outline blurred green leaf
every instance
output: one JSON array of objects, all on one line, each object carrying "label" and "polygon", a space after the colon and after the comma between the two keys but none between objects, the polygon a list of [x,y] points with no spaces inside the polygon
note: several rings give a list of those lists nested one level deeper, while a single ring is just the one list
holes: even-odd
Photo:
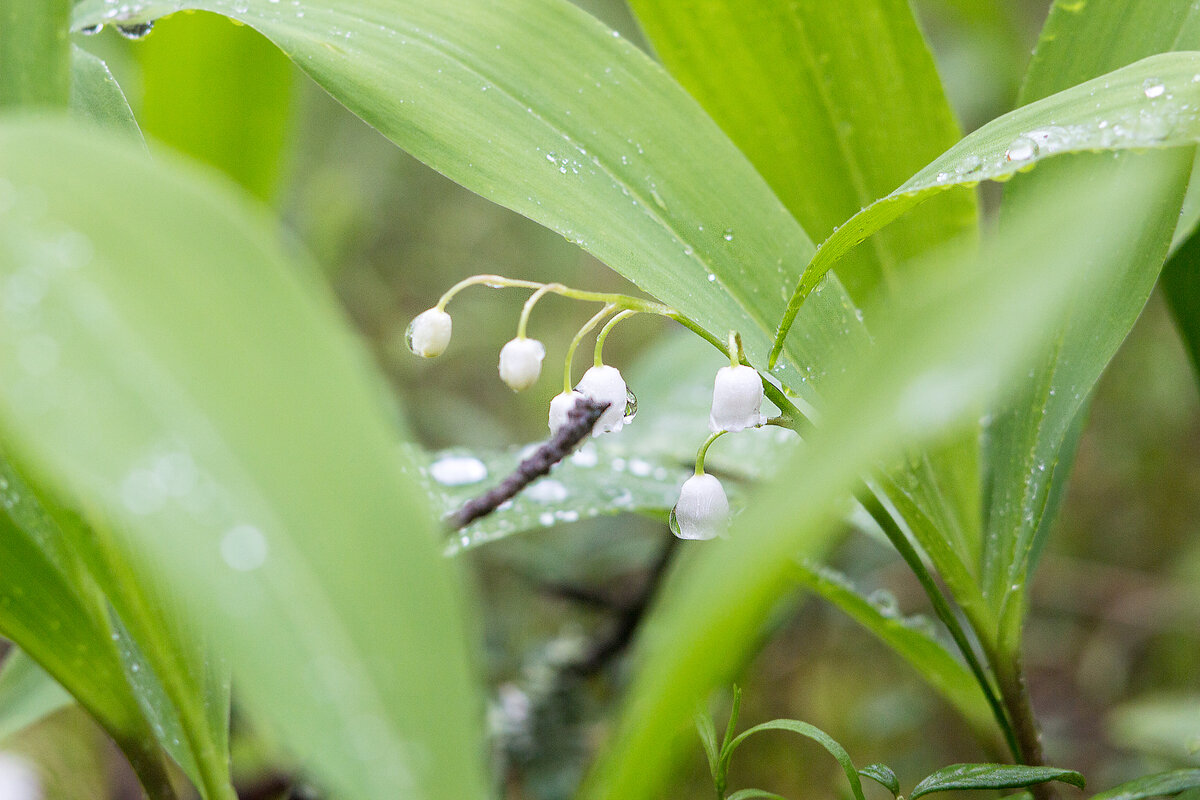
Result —
[{"label": "blurred green leaf", "polygon": [[1190,357],[1197,381],[1200,381],[1200,233],[1193,232],[1171,255],[1163,269],[1161,278],[1165,296],[1185,347]]},{"label": "blurred green leaf", "polygon": [[49,715],[73,703],[71,695],[22,650],[14,647],[4,659],[0,671],[0,742]]},{"label": "blurred green leaf", "polygon": [[750,788],[737,791],[727,797],[726,800],[787,800],[783,796],[758,789]]},{"label": "blurred green leaf", "polygon": [[1018,765],[965,763],[947,766],[931,774],[918,783],[909,796],[913,800],[930,793],[952,790],[996,789],[1021,788],[1051,781],[1059,781],[1081,788],[1085,785],[1083,776],[1075,771],[1051,767]]},{"label": "blurred green leaf", "polygon": [[[845,2],[763,0],[749,4],[732,0],[633,0],[630,5],[663,63],[742,150],[813,238],[824,238],[863,207],[889,192],[957,141],[960,136],[929,51],[906,0],[849,0]],[[942,194],[838,264],[838,275],[861,305],[902,277],[894,272],[902,261],[974,228],[976,203],[970,194]]]},{"label": "blurred green leaf", "polygon": [[[124,674],[109,622],[106,604],[84,567],[22,477],[11,467],[6,454],[0,454],[0,562],[7,566],[0,574],[0,633],[18,645],[69,692],[105,728],[125,754],[152,798],[174,798],[161,751]],[[18,309],[30,295],[17,293],[17,302],[10,300],[5,309]],[[18,282],[4,284],[14,290],[22,284]],[[5,258],[10,251],[2,250],[0,258]]]},{"label": "blurred green leaf", "polygon": [[[1023,603],[1019,597],[1053,520],[1061,493],[1051,490],[1069,474],[1088,396],[1100,375],[1139,316],[1160,272],[1174,233],[1195,156],[1194,147],[1155,156],[1175,171],[1175,182],[1145,210],[1146,228],[1104,257],[1122,266],[1121,278],[1089,306],[1076,305],[1064,319],[1059,335],[1004,405],[991,410],[984,467],[986,547],[983,556],[983,584],[998,615],[1010,629],[997,638],[1018,643],[1021,614],[999,611]],[[1144,105],[1135,118],[1123,122],[1120,115],[1104,116],[1112,133],[1117,125],[1134,125],[1150,138],[1175,139],[1183,132],[1200,130],[1194,96],[1182,102],[1180,95],[1200,85],[1194,78],[1200,67],[1200,53],[1155,54],[1165,50],[1200,46],[1200,12],[1188,2],[1173,1],[1141,4],[1133,12],[1123,4],[1056,4],[1045,27],[1019,99],[1027,105],[1016,114],[1093,85],[1096,103],[1103,103],[1104,92],[1123,92]],[[1060,161],[1014,181],[1006,190],[1001,210],[1001,223],[1074,174],[1144,169],[1146,159],[1092,155]],[[1145,80],[1135,87],[1115,77],[1141,75]],[[1175,73],[1171,66],[1190,63],[1186,73]]]},{"label": "blurred green leaf", "polygon": [[831,388],[830,411],[801,453],[735,522],[730,538],[687,549],[667,582],[640,640],[636,673],[611,744],[592,771],[583,797],[631,800],[660,796],[663,781],[680,755],[680,734],[697,704],[712,688],[730,680],[761,634],[762,625],[791,587],[791,566],[797,556],[818,557],[834,543],[838,503],[866,466],[918,438],[929,438],[952,427],[1015,373],[1053,327],[1072,298],[1087,298],[1112,277],[1115,265],[1098,257],[1141,228],[1141,209],[1171,176],[1150,158],[1140,175],[1120,174],[1106,187],[1066,185],[1029,212],[1022,225],[988,247],[977,263],[945,274],[895,308],[893,317],[882,322],[873,352],[847,369],[840,386]]},{"label": "blurred green leaf", "polygon": [[[312,271],[288,258],[262,212],[228,187],[168,156],[154,159],[115,139],[53,120],[0,125],[0,173],[19,198],[0,219],[0,274],[42,281],[37,302],[0,314],[0,426],[18,454],[48,485],[77,500],[100,530],[111,530],[124,558],[141,575],[156,569],[231,661],[244,706],[334,792],[346,797],[429,796],[476,798],[484,796],[478,698],[468,658],[474,636],[468,627],[454,562],[442,558],[412,464],[395,452],[396,431],[366,362]],[[30,191],[45,199],[39,208],[19,202]]]},{"label": "blurred green leaf", "polygon": [[858,772],[848,754],[840,744],[825,732],[808,723],[789,719],[777,719],[760,724],[746,730],[731,741],[723,754],[726,768],[733,753],[739,745],[751,736],[765,731],[778,730],[793,732],[816,742],[826,749],[839,763],[850,785],[855,800],[865,800]]},{"label": "blurred green leaf", "polygon": [[900,784],[893,770],[885,764],[879,763],[875,763],[859,769],[859,774],[875,781],[889,790],[895,796],[899,796],[900,792]]},{"label": "blurred green leaf", "polygon": [[[1200,84],[1191,80],[1200,70],[1200,53],[1173,53],[1152,56],[1026,105],[991,121],[961,140],[891,193],[854,215],[820,246],[789,302],[788,314],[796,313],[830,269],[849,250],[932,195],[956,187],[975,185],[984,180],[1005,180],[1052,157],[1068,153],[1176,148],[1200,141]],[[785,317],[775,344],[777,348],[789,338],[790,317]]]},{"label": "blurred green leaf", "polygon": [[72,6],[71,0],[7,0],[0,8],[0,107],[42,107],[61,108],[67,105],[71,78],[70,49],[67,33]]},{"label": "blurred green leaf", "polygon": [[103,60],[73,45],[71,53],[72,58],[71,89],[68,109],[70,114],[77,119],[88,121],[128,134],[133,139],[142,140],[141,132],[121,88]]},{"label": "blurred green leaf", "polygon": [[797,575],[802,585],[828,600],[874,635],[913,667],[922,678],[963,716],[973,729],[986,736],[991,735],[994,718],[976,680],[966,666],[946,649],[935,637],[911,620],[885,612],[854,589],[846,577],[825,567],[800,562],[797,566]]},{"label": "blurred green leaf", "polygon": [[174,16],[156,23],[154,31],[133,49],[142,67],[142,97],[140,121],[147,135],[224,172],[260,199],[270,200],[277,185],[290,116],[293,79],[291,65],[277,48],[252,29],[213,14],[201,13]]},{"label": "blurred green leaf", "polygon": [[1093,796],[1090,800],[1142,800],[1146,798],[1175,795],[1188,790],[1200,787],[1200,769],[1180,769],[1139,778],[1119,785],[1111,789]]},{"label": "blurred green leaf", "polygon": [[[148,19],[185,8],[210,10],[236,18],[263,33],[340,102],[414,156],[469,189],[561,233],[654,296],[677,309],[722,343],[731,329],[741,331],[750,361],[763,364],[789,288],[814,252],[811,240],[747,159],[687,93],[638,48],[565,0],[519,0],[498,4],[485,0],[432,4],[417,0],[363,0],[350,11],[334,0],[274,3],[269,0],[145,0],[121,6],[126,19]],[[832,365],[828,355],[849,340],[864,346],[868,338],[842,286],[831,280],[806,312],[778,378],[809,400]],[[106,22],[104,0],[85,0],[76,7],[75,27]]]},{"label": "blurred green leaf", "polygon": [[1115,707],[1107,716],[1105,724],[1108,737],[1117,746],[1140,752],[1159,759],[1170,759],[1170,763],[1200,765],[1200,694],[1156,694],[1127,701]]}]

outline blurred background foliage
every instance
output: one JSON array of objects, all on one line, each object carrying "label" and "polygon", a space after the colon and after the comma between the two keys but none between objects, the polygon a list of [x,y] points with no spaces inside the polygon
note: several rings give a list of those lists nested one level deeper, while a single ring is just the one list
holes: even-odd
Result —
[{"label": "blurred background foliage", "polygon": [[[459,279],[482,271],[611,291],[628,288],[624,280],[557,235],[462,189],[401,152],[319,90],[253,31],[213,16],[185,14],[161,20],[144,41],[128,42],[111,30],[78,42],[109,61],[154,147],[172,146],[220,169],[280,212],[290,233],[315,256],[400,399],[417,441],[431,449],[453,446],[503,447],[544,437],[545,404],[557,388],[557,358],[590,309],[552,297],[540,306],[529,331],[548,345],[547,377],[536,391],[513,395],[494,373],[498,350],[513,334],[524,293],[475,289],[454,301],[455,343],[437,363],[411,357],[402,341],[407,322]],[[1096,789],[1157,769],[1200,764],[1200,405],[1190,367],[1163,302],[1156,296],[1098,388],[1061,517],[1033,589],[1027,655],[1034,704],[1044,725],[1049,762],[1083,771]],[[555,668],[615,624],[613,608],[638,594],[669,535],[663,521],[625,514],[526,534],[467,554],[486,617],[486,659],[502,796],[546,799],[570,796],[622,680],[619,660],[601,676],[565,677]],[[779,716],[804,719],[834,734],[859,764],[886,760],[905,785],[947,762],[987,760],[962,722],[896,657],[828,605],[798,596],[767,631],[764,649],[742,678],[744,726]],[[965,133],[1010,108],[1048,4],[1045,0],[917,0],[916,7]],[[124,797],[136,790],[112,747],[80,710],[71,707],[0,743],[38,762],[52,798]],[[837,765],[816,747],[781,735],[759,737],[734,760],[733,785],[760,785],[797,799],[844,793]],[[861,586],[894,596],[897,614],[925,613],[924,593],[890,550],[866,536],[848,538],[835,562]],[[277,757],[249,731],[235,724],[235,770],[242,784],[269,788]],[[607,360],[625,368],[670,325],[642,317],[610,338]],[[635,41],[643,41],[619,0],[580,0],[581,5]],[[709,797],[711,787],[698,739],[693,763],[672,797]],[[984,186],[985,205],[998,196],[998,186]]]}]

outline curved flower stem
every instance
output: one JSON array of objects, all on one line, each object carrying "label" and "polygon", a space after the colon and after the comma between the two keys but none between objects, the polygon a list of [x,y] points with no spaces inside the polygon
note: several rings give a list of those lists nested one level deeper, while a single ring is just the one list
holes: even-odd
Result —
[{"label": "curved flower stem", "polygon": [[705,474],[704,469],[704,463],[707,451],[713,442],[728,431],[721,430],[710,434],[702,444],[698,450],[696,458],[694,474],[698,476]]},{"label": "curved flower stem", "polygon": [[571,377],[574,354],[582,340],[597,324],[616,309],[616,304],[608,303],[583,325],[572,340],[567,350],[564,371],[564,392],[569,393],[573,387]]},{"label": "curved flower stem", "polygon": [[455,284],[441,296],[435,308],[444,311],[445,307],[454,296],[464,289],[476,285],[483,285],[493,288],[522,288],[540,290],[583,301],[590,302],[613,303],[616,307],[675,317],[679,313],[666,305],[619,293],[602,293],[579,290],[556,283],[548,283],[518,279],[512,279],[492,274],[482,274],[469,277]]},{"label": "curved flower stem", "polygon": [[594,366],[603,366],[603,346],[608,335],[616,324],[622,320],[642,312],[637,309],[626,309],[617,314],[609,320],[601,330],[597,336],[594,352]]},{"label": "curved flower stem", "polygon": [[564,285],[556,283],[551,283],[543,286],[536,290],[527,300],[522,309],[518,324],[516,339],[522,339],[526,338],[526,331],[528,320],[535,305],[544,295],[550,292],[558,292],[568,289]]}]

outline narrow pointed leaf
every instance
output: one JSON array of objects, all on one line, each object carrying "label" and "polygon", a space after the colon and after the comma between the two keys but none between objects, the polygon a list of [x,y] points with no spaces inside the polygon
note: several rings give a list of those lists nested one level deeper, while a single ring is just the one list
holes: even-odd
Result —
[{"label": "narrow pointed leaf", "polygon": [[70,694],[56,681],[19,648],[13,648],[0,665],[0,742],[15,733],[74,702]]},{"label": "narrow pointed leaf", "polygon": [[711,717],[705,712],[698,712],[695,716],[695,725],[703,746],[713,779],[716,780],[720,757],[714,724]]},{"label": "narrow pointed leaf", "polygon": [[133,139],[142,140],[141,132],[121,88],[104,62],[96,56],[77,47],[72,47],[72,79],[68,111],[75,118],[97,124],[114,130],[123,131]]},{"label": "narrow pointed leaf", "polygon": [[935,638],[911,621],[895,615],[887,615],[853,588],[845,577],[831,570],[803,563],[797,564],[797,574],[801,583],[838,607],[901,657],[940,695],[957,710],[974,730],[991,736],[994,720],[985,698],[968,668]]},{"label": "narrow pointed leaf", "polygon": [[[837,498],[845,496],[865,467],[910,443],[952,429],[956,420],[970,419],[980,403],[1023,367],[1073,298],[1086,298],[1112,277],[1113,264],[1096,258],[1139,229],[1142,220],[1137,210],[1161,189],[1160,181],[1169,178],[1149,159],[1140,175],[1121,174],[1105,188],[1060,186],[1062,194],[1031,210],[1023,227],[986,248],[979,261],[955,271],[912,298],[887,321],[882,321],[874,352],[847,369],[840,387],[831,387],[831,411],[780,479],[764,489],[734,525],[729,540],[712,542],[687,554],[668,582],[640,641],[635,677],[610,747],[592,770],[583,798],[634,800],[661,796],[663,782],[680,755],[679,731],[686,726],[697,703],[715,687],[732,679],[762,632],[762,625],[790,589],[791,564],[798,555],[818,559],[836,540]],[[1041,290],[1031,294],[1026,288],[1036,280]]]},{"label": "narrow pointed leaf", "polygon": [[1175,148],[1196,143],[1200,138],[1200,83],[1191,80],[1200,70],[1200,52],[1155,55],[1014,110],[979,128],[927,165],[896,190],[856,214],[822,244],[796,288],[776,341],[776,349],[787,339],[792,317],[828,272],[846,252],[929,197],[955,187],[972,186],[984,180],[1005,180],[1046,160],[1067,153]]},{"label": "narrow pointed leaf", "polygon": [[1190,357],[1196,379],[1200,382],[1200,234],[1193,233],[1175,250],[1162,270],[1162,283],[1167,301],[1186,349]]},{"label": "narrow pointed leaf", "polygon": [[865,800],[858,772],[845,749],[839,743],[826,733],[813,725],[796,720],[778,719],[757,725],[745,731],[730,742],[724,753],[726,765],[737,747],[750,737],[761,732],[776,730],[792,732],[814,741],[826,749],[839,763],[848,781],[855,800]]},{"label": "narrow pointed leaf", "polygon": [[[932,58],[907,2],[900,0],[855,0],[843,2],[763,0],[750,4],[729,0],[635,0],[630,4],[654,48],[672,74],[693,94],[761,173],[787,207],[813,237],[821,239],[862,208],[893,189],[960,138]],[[939,196],[842,262],[837,273],[861,304],[903,277],[894,272],[901,261],[971,229],[975,218],[975,199],[964,192]]]},{"label": "narrow pointed leaf", "polygon": [[875,763],[859,769],[859,774],[875,781],[889,790],[895,796],[899,796],[900,790],[900,786],[899,781],[894,772],[891,768],[881,763]]},{"label": "narrow pointed leaf", "polygon": [[910,795],[911,800],[935,792],[956,790],[1023,788],[1051,781],[1057,781],[1084,788],[1084,777],[1076,771],[1050,767],[1034,767],[1021,765],[989,764],[957,764],[946,767],[926,777],[915,787]]},{"label": "narrow pointed leaf", "polygon": [[133,570],[160,569],[188,610],[230,658],[245,708],[331,790],[344,797],[484,797],[478,699],[469,662],[471,642],[454,563],[439,554],[433,517],[407,472],[417,468],[396,452],[397,433],[373,375],[310,265],[294,263],[260,210],[228,186],[167,156],[151,160],[136,147],[59,121],[0,124],[0,175],[18,192],[37,191],[45,202],[32,220],[19,202],[0,218],[0,281],[37,271],[45,286],[36,305],[0,313],[0,428],[44,483],[72,499],[113,536]]},{"label": "narrow pointed leaf", "polygon": [[725,799],[728,800],[788,800],[780,795],[759,789],[751,788],[736,791]]},{"label": "narrow pointed leaf", "polygon": [[1090,800],[1143,800],[1147,798],[1169,796],[1200,787],[1200,769],[1180,769],[1139,778],[1122,784],[1093,796]]}]

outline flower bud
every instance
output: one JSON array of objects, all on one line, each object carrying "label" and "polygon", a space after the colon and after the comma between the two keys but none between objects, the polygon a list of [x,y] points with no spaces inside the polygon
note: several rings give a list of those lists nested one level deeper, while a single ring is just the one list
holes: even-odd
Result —
[{"label": "flower bud", "polygon": [[441,355],[447,347],[451,338],[452,320],[448,313],[438,308],[430,308],[417,316],[410,324],[406,332],[406,342],[412,352],[424,358],[432,358]]},{"label": "flower bud", "polygon": [[549,411],[549,427],[551,436],[556,436],[560,428],[568,422],[568,414],[582,394],[577,391],[562,392],[551,400]]},{"label": "flower bud", "polygon": [[636,401],[628,389],[619,371],[612,366],[598,366],[589,368],[576,386],[576,391],[600,403],[609,403],[608,407],[602,414],[593,428],[593,435],[620,430],[626,422],[633,417],[628,408],[636,409]]},{"label": "flower bud", "polygon": [[692,476],[682,485],[679,498],[670,515],[669,524],[674,535],[681,539],[710,540],[722,533],[728,520],[729,510],[728,500],[720,481],[709,473]]},{"label": "flower bud", "polygon": [[722,431],[734,432],[763,425],[767,419],[759,412],[764,395],[760,374],[751,367],[740,365],[720,368],[716,374],[710,418],[710,428],[713,432]]},{"label": "flower bud", "polygon": [[545,348],[539,340],[519,337],[506,343],[500,352],[499,361],[499,374],[503,381],[514,391],[521,391],[533,385],[538,379],[545,354]]}]

